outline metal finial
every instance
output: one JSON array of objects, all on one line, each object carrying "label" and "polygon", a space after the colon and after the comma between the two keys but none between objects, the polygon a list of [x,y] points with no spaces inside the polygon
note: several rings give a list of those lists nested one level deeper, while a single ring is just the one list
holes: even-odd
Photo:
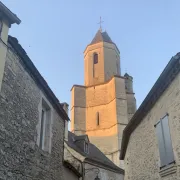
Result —
[{"label": "metal finial", "polygon": [[102,31],[102,24],[104,21],[103,22],[100,15],[100,22],[98,23],[100,26],[100,31]]}]

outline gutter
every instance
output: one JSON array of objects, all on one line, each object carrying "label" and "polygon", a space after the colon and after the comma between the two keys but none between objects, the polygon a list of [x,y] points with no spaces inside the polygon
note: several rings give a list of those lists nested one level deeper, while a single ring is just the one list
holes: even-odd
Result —
[{"label": "gutter", "polygon": [[15,23],[19,25],[21,22],[21,20],[13,13],[0,1],[0,11],[2,11],[2,15],[4,15],[10,20],[11,24]]}]

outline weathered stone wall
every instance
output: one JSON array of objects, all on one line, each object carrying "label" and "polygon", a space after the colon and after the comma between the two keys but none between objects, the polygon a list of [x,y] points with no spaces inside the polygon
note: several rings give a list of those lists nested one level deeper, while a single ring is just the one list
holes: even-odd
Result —
[{"label": "weathered stone wall", "polygon": [[[111,80],[111,81],[105,84],[95,86],[86,88],[86,130],[88,131],[96,129],[105,129],[110,127],[116,124],[117,123],[116,114],[116,103],[115,84],[114,79]],[[100,123],[98,127],[96,119],[96,113],[99,112],[99,121]],[[115,133],[113,132],[112,132],[113,134]]]},{"label": "weathered stone wall", "polygon": [[[94,44],[90,46],[88,46],[84,53],[84,73],[85,77],[84,82],[85,80],[85,85],[88,86],[96,84],[103,83],[105,79],[104,72],[104,55],[103,42],[99,42],[101,43]],[[97,53],[98,55],[98,62],[95,66],[95,77],[93,77],[93,65],[94,59],[93,61],[94,53]]]},{"label": "weathered stone wall", "polygon": [[75,86],[74,86],[71,91],[71,131],[77,135],[84,134],[86,129],[86,120],[85,122],[86,116],[86,91],[85,87]]},{"label": "weathered stone wall", "polygon": [[[74,87],[72,91],[72,96],[74,99],[72,103],[72,109],[71,113],[72,117],[72,122],[76,135],[83,134],[83,133],[79,131],[77,133],[76,129],[85,129],[85,133],[89,136],[90,141],[94,144],[110,159],[120,167],[119,154],[121,141],[122,137],[122,133],[125,126],[128,122],[127,109],[127,104],[125,86],[124,79],[119,77],[114,77],[107,83],[85,88],[83,87]],[[99,114],[99,126],[97,123],[97,111]],[[79,92],[83,91],[82,95],[79,94]],[[85,99],[83,98],[85,93]]]},{"label": "weathered stone wall", "polygon": [[104,42],[104,67],[105,71],[104,69],[105,75],[105,81],[107,81],[113,77],[115,75],[120,75],[120,55],[115,45],[113,44],[108,43]]},{"label": "weathered stone wall", "polygon": [[64,161],[70,164],[71,164],[71,165],[82,177],[83,172],[83,168],[82,163],[84,161],[85,157],[80,154],[70,147],[69,147],[67,143],[65,141],[64,146]]},{"label": "weathered stone wall", "polygon": [[127,93],[127,101],[128,115],[128,122],[130,120],[136,111],[136,100],[133,93]]},{"label": "weathered stone wall", "polygon": [[79,180],[79,178],[73,171],[66,167],[64,167],[64,174],[65,180]]},{"label": "weathered stone wall", "polygon": [[63,157],[63,150],[64,128],[64,122],[56,112],[54,109],[52,110],[53,114],[52,135],[51,148],[51,153],[45,152],[40,149],[36,143],[37,139],[37,126],[39,119],[39,112],[38,107],[41,100],[41,90],[24,67],[21,61],[12,51],[8,50],[6,60],[5,69],[2,86],[2,89],[0,93],[0,179],[5,180],[7,179],[12,180],[16,179],[21,180],[39,179],[44,180],[59,180],[63,179],[63,167],[62,163]]},{"label": "weathered stone wall", "polygon": [[[89,87],[78,86],[74,86],[71,91],[72,92],[71,113],[71,129],[76,135],[87,134],[91,142],[97,146],[105,155],[117,165],[123,168],[123,163],[120,163],[119,158],[120,149],[121,145],[122,134],[124,129],[128,122],[129,115],[127,114],[134,112],[134,108],[135,104],[134,94],[128,95],[125,89],[125,79],[121,77],[113,77],[109,82]],[[97,123],[97,113],[99,113],[99,126]],[[128,107],[130,109],[128,112]]]},{"label": "weathered stone wall", "polygon": [[[88,134],[91,143],[95,144],[108,158],[117,162],[113,157],[113,153],[119,151],[118,146],[118,135],[117,120],[116,105],[115,80],[114,77],[111,81],[105,84],[94,86],[96,87],[88,87],[86,90],[86,134]],[[97,111],[99,114],[99,125],[97,125]]]},{"label": "weathered stone wall", "polygon": [[[108,169],[108,168],[99,167],[88,163],[85,163],[85,167],[86,171],[85,176],[85,180],[91,180],[95,179],[96,175],[97,177],[98,170],[99,168],[99,172],[98,177],[103,180],[124,180],[124,175],[116,172],[112,172],[114,171]],[[89,169],[91,170],[88,170]]]},{"label": "weathered stone wall", "polygon": [[[113,44],[108,43],[104,42],[99,42],[99,43],[91,45],[89,45],[86,49],[84,53],[84,67],[85,81],[85,85],[88,86],[89,86],[105,82],[109,80],[115,75],[120,75],[120,56],[118,51],[115,45]],[[97,53],[98,55],[98,62],[94,67],[95,76],[93,76],[93,62],[94,53]]]},{"label": "weathered stone wall", "polygon": [[[174,80],[171,84],[162,95],[158,101],[134,131],[131,135],[128,146],[125,158],[125,180],[179,180],[180,178],[180,118],[180,73]],[[169,124],[172,142],[173,149],[175,158],[175,164],[173,168],[178,169],[173,173],[162,177],[160,171],[160,159],[159,154],[158,143],[156,134],[156,130],[154,126],[167,112],[169,115]]]}]

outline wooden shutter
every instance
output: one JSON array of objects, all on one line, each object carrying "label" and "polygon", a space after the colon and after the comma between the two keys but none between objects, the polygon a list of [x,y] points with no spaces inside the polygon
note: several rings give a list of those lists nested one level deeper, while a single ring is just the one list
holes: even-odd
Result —
[{"label": "wooden shutter", "polygon": [[159,151],[161,166],[162,167],[166,165],[166,156],[165,147],[162,128],[161,120],[156,126],[156,132],[158,141]]},{"label": "wooden shutter", "polygon": [[171,138],[169,126],[168,117],[169,116],[165,116],[162,120],[162,124],[164,136],[165,145],[166,155],[166,162],[167,160],[166,164],[170,164],[170,163],[174,162],[174,155],[173,151]]},{"label": "wooden shutter", "polygon": [[40,136],[40,148],[43,148],[44,143],[43,145],[44,137],[44,125],[45,121],[44,123],[45,116],[45,112],[46,111],[42,110],[41,115],[41,123]]},{"label": "wooden shutter", "polygon": [[160,158],[161,163],[161,167],[165,166],[174,162],[174,155],[173,151],[171,138],[169,126],[168,116],[166,115],[163,119],[162,118],[156,126],[156,131],[158,142]]}]

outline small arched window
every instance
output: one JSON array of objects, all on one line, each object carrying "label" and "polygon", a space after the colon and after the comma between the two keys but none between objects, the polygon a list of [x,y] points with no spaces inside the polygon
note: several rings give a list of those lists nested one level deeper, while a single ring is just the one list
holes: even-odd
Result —
[{"label": "small arched window", "polygon": [[100,122],[99,121],[99,112],[97,112],[96,115],[97,126],[99,126]]},{"label": "small arched window", "polygon": [[94,64],[97,64],[98,62],[98,54],[96,53],[94,53],[93,58]]}]

